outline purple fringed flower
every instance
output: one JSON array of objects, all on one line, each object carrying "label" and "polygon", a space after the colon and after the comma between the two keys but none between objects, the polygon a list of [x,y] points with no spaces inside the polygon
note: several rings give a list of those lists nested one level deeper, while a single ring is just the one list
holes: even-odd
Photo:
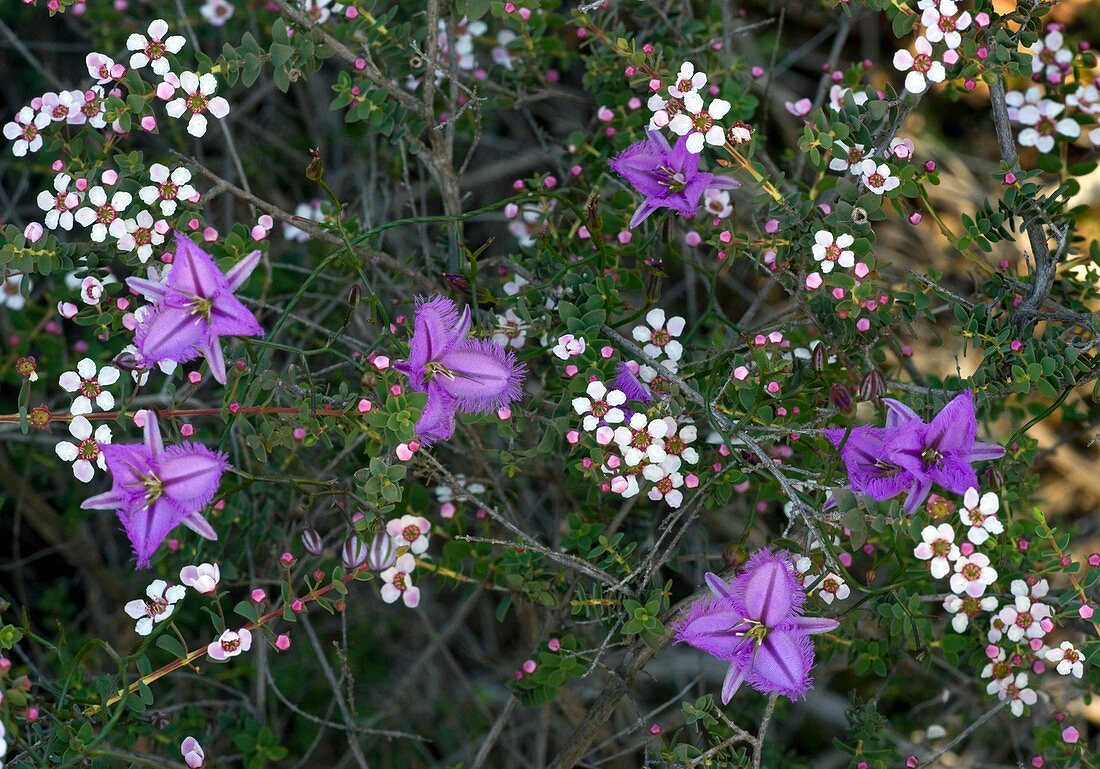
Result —
[{"label": "purple fringed flower", "polygon": [[[995,459],[1005,455],[1004,447],[976,442],[977,422],[972,393],[967,389],[944,406],[930,423],[926,423],[907,405],[892,399],[883,399],[888,408],[886,426],[882,428],[864,426],[853,429],[841,450],[841,457],[848,471],[852,489],[879,501],[891,498],[904,491],[909,492],[902,509],[910,515],[926,500],[933,484],[953,493],[964,494],[968,488],[979,488],[977,476],[972,466],[974,462]],[[846,431],[833,428],[825,433],[834,446],[841,446]]]},{"label": "purple fringed flower", "polygon": [[415,429],[419,439],[425,443],[449,439],[453,433],[455,413],[483,413],[503,407],[520,397],[525,372],[522,364],[516,362],[514,354],[493,341],[468,337],[471,320],[470,311],[467,306],[460,315],[453,301],[445,297],[437,296],[428,299],[419,299],[408,360],[396,364],[396,368],[406,374],[412,389],[429,394],[425,409]]},{"label": "purple fringed flower", "polygon": [[637,376],[638,365],[632,361],[620,363],[617,368],[617,375],[612,389],[618,390],[626,394],[627,400],[640,402],[646,404],[654,399],[649,389]]},{"label": "purple fringed flower", "polygon": [[84,509],[106,509],[115,510],[133,547],[139,569],[148,566],[152,556],[169,533],[181,523],[207,539],[216,539],[217,535],[201,512],[217,491],[221,476],[228,466],[225,456],[200,444],[188,442],[168,447],[164,446],[155,414],[147,411],[144,432],[144,442],[140,444],[108,444],[101,447],[113,482],[111,491],[87,499],[80,506]]},{"label": "purple fringed flower", "polygon": [[182,234],[177,233],[175,257],[166,280],[160,282],[134,277],[127,279],[127,285],[155,303],[136,331],[135,343],[144,366],[163,361],[185,362],[201,356],[206,358],[213,376],[219,383],[226,384],[226,372],[221,343],[222,336],[263,336],[264,332],[253,314],[234,294],[247,280],[259,261],[260,252],[252,252],[223,276],[211,256]]},{"label": "purple fringed flower", "polygon": [[836,620],[801,616],[806,594],[796,577],[789,555],[760,549],[748,560],[740,574],[729,583],[712,573],[706,574],[706,581],[714,596],[694,603],[683,620],[676,625],[676,639],[730,663],[721,693],[723,705],[727,703],[745,680],[759,692],[783,694],[793,700],[800,699],[812,686],[811,670],[814,663],[814,649],[808,635],[828,632],[839,626]]},{"label": "purple fringed flower", "polygon": [[656,131],[647,131],[648,138],[632,145],[608,162],[613,170],[646,197],[633,215],[629,227],[636,227],[658,208],[669,208],[687,217],[694,217],[698,209],[700,199],[706,189],[733,189],[741,186],[735,179],[720,177],[699,170],[700,155],[687,152],[687,136],[678,138],[675,146],[671,147],[663,135]]}]

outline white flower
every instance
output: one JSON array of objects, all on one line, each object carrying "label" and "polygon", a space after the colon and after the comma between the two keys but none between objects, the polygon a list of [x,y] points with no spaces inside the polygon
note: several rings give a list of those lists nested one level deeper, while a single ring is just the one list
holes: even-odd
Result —
[{"label": "white flower", "polygon": [[582,337],[577,337],[572,334],[565,334],[559,337],[557,344],[552,349],[553,354],[562,360],[566,360],[571,357],[578,357],[584,353],[586,349],[586,340]]},{"label": "white flower", "polygon": [[874,149],[867,150],[863,145],[854,143],[850,145],[838,140],[833,142],[833,155],[829,163],[829,169],[834,171],[847,172],[853,175],[861,175],[863,162],[874,155]]},{"label": "white flower", "polygon": [[995,611],[998,605],[996,597],[988,596],[980,598],[974,598],[969,596],[963,597],[955,595],[948,595],[944,600],[943,606],[946,611],[954,615],[951,624],[956,633],[962,633],[966,631],[970,621],[983,612]]},{"label": "white flower", "polygon": [[220,635],[218,639],[208,645],[208,655],[212,660],[223,661],[229,658],[237,656],[241,653],[250,649],[252,640],[251,633],[248,629],[242,628],[238,631],[226,630]]},{"label": "white flower", "polygon": [[232,17],[235,11],[235,7],[226,0],[207,0],[199,10],[201,15],[213,26],[222,26],[228,19]]},{"label": "white flower", "polygon": [[[299,5],[303,12],[316,24],[321,24],[327,21],[330,17],[332,11],[329,7],[332,0],[299,0]],[[334,4],[333,9],[338,8]]]},{"label": "white flower", "polygon": [[222,97],[214,95],[217,88],[217,81],[213,74],[204,72],[201,76],[187,70],[179,76],[180,85],[186,96],[175,98],[166,105],[166,112],[173,118],[180,118],[186,112],[191,114],[186,131],[194,137],[203,137],[207,131],[208,121],[204,113],[208,112],[216,118],[224,118],[230,111],[229,103]]},{"label": "white flower", "polygon": [[204,595],[210,595],[214,593],[220,581],[220,567],[216,564],[203,563],[196,565],[189,565],[180,570],[180,581],[185,585]]},{"label": "white flower", "polygon": [[164,165],[159,163],[155,163],[149,168],[150,178],[153,184],[140,188],[138,195],[144,204],[152,206],[158,200],[162,215],[169,216],[174,214],[179,200],[190,201],[196,194],[196,190],[190,183],[192,176],[191,172],[186,168],[181,166],[171,171]]},{"label": "white flower", "polygon": [[1028,678],[1027,674],[1020,672],[998,692],[998,699],[1003,700],[1010,699],[1010,710],[1015,717],[1022,717],[1024,705],[1034,705],[1037,701],[1037,695],[1032,689],[1028,688]]},{"label": "white flower", "polygon": [[520,293],[529,282],[526,278],[518,274],[516,274],[513,279],[503,284],[503,290],[506,295],[514,296]]},{"label": "white flower", "polygon": [[849,248],[854,242],[854,236],[845,233],[835,237],[833,233],[824,230],[820,230],[815,233],[815,243],[812,247],[812,253],[815,261],[820,262],[822,272],[829,274],[837,264],[843,268],[850,268],[855,265],[854,254]]},{"label": "white flower", "polygon": [[634,497],[639,493],[640,487],[636,476],[632,474],[628,475],[621,475],[613,477],[610,482],[610,490],[626,499]]},{"label": "white flower", "polygon": [[80,197],[77,192],[68,190],[72,180],[68,174],[60,173],[55,176],[53,185],[54,193],[44,190],[39,193],[37,200],[39,208],[46,213],[44,221],[45,226],[52,230],[60,226],[64,230],[69,231],[73,228],[74,216],[73,211],[80,205]]},{"label": "white flower", "polygon": [[168,23],[158,18],[152,22],[148,28],[148,37],[137,33],[130,34],[126,42],[127,49],[134,52],[130,59],[130,67],[137,70],[149,64],[156,74],[163,77],[171,68],[166,54],[177,54],[185,44],[185,39],[179,35],[168,36]]},{"label": "white flower", "polygon": [[105,96],[102,86],[96,85],[84,92],[84,102],[81,108],[81,112],[85,117],[89,126],[98,129],[102,129],[106,126],[105,113]]},{"label": "white flower", "polygon": [[709,188],[704,191],[704,208],[706,212],[717,218],[722,219],[728,218],[733,212],[733,208],[728,190]]},{"label": "white flower", "polygon": [[592,432],[603,422],[610,424],[617,424],[623,422],[625,415],[620,407],[626,400],[625,394],[619,390],[608,390],[602,382],[597,380],[589,383],[586,389],[587,397],[577,397],[572,400],[572,405],[577,415],[585,415],[582,424],[585,431]]},{"label": "white flower", "polygon": [[1079,110],[1084,114],[1092,116],[1100,115],[1100,89],[1095,85],[1088,85],[1088,86],[1080,88],[1075,92],[1066,95],[1066,104]]},{"label": "white flower", "polygon": [[654,484],[647,493],[650,500],[657,501],[663,499],[671,508],[676,509],[680,507],[683,501],[683,494],[680,490],[684,483],[683,476],[678,472],[669,472],[658,465],[650,464],[643,471],[644,476]]},{"label": "white flower", "polygon": [[150,601],[138,600],[127,602],[124,607],[126,614],[137,621],[135,631],[142,636],[147,636],[152,632],[154,625],[168,619],[174,611],[174,606],[185,596],[186,588],[182,585],[176,585],[169,587],[166,581],[157,578],[147,587],[146,594]]},{"label": "white flower", "polygon": [[896,51],[893,58],[893,66],[900,71],[908,71],[905,81],[905,89],[914,94],[922,94],[927,88],[929,83],[942,83],[946,76],[946,71],[943,63],[934,59],[931,43],[924,37],[918,37],[915,42],[916,56],[904,49]]},{"label": "white flower", "polygon": [[104,283],[94,276],[89,275],[82,279],[79,285],[79,292],[81,300],[86,304],[91,306],[95,306],[99,304],[102,298],[104,291]]},{"label": "white flower", "polygon": [[92,226],[91,239],[97,243],[105,241],[108,234],[117,239],[125,234],[125,226],[120,217],[132,201],[132,194],[122,191],[116,191],[109,199],[103,187],[98,185],[88,191],[86,205],[77,210],[74,216],[77,223],[84,227]]},{"label": "white flower", "polygon": [[1056,133],[1071,139],[1080,136],[1080,125],[1071,118],[1056,119],[1064,111],[1064,105],[1049,99],[1042,99],[1035,105],[1027,104],[1020,108],[1017,117],[1017,122],[1029,127],[1021,131],[1018,138],[1021,145],[1027,147],[1035,147],[1040,153],[1048,153],[1054,150]]},{"label": "white flower", "polygon": [[681,335],[686,325],[684,318],[677,316],[667,319],[667,325],[665,311],[660,308],[654,308],[648,312],[645,319],[648,325],[639,325],[633,328],[632,335],[635,340],[644,345],[643,350],[650,358],[660,358],[662,353],[671,361],[676,362],[680,360],[683,350],[682,345],[674,338]]},{"label": "white flower", "polygon": [[675,83],[668,88],[668,92],[672,97],[683,98],[699,91],[707,83],[707,74],[703,72],[696,72],[693,62],[683,62],[681,66]]},{"label": "white flower", "polygon": [[431,527],[430,523],[426,518],[412,515],[406,515],[399,518],[392,519],[386,523],[386,532],[393,538],[396,545],[407,547],[414,554],[418,555],[423,553],[427,550],[429,541],[428,536]]},{"label": "white flower", "polygon": [[53,122],[80,125],[84,124],[88,118],[81,112],[84,101],[83,91],[62,91],[42,94],[40,111],[44,114]]},{"label": "white flower", "polygon": [[1038,105],[1042,98],[1042,90],[1037,86],[1031,86],[1026,92],[1010,91],[1006,94],[1005,100],[1009,119],[1013,121],[1018,121],[1019,115],[1019,110],[1026,105]]},{"label": "white flower", "polygon": [[91,413],[93,400],[102,411],[109,411],[114,408],[115,402],[114,396],[105,388],[116,383],[119,377],[119,370],[111,366],[105,366],[99,369],[91,358],[84,358],[78,362],[76,370],[63,373],[59,379],[59,384],[66,392],[79,394],[74,398],[70,411],[73,416]]},{"label": "white flower", "polygon": [[971,555],[959,557],[954,564],[954,572],[950,578],[950,585],[952,592],[961,595],[965,593],[971,597],[977,598],[983,595],[987,586],[992,584],[997,578],[997,571],[991,567],[989,557],[981,553],[975,553]]},{"label": "white flower", "polygon": [[861,165],[861,179],[864,185],[875,194],[881,195],[897,188],[900,184],[900,180],[892,176],[889,166],[885,163],[876,165],[873,160],[868,159],[863,161]]},{"label": "white flower", "polygon": [[991,491],[979,496],[977,488],[969,488],[964,495],[963,505],[958,512],[963,523],[970,527],[967,534],[969,541],[975,545],[980,545],[987,541],[991,535],[997,535],[1004,531],[1003,525],[996,516],[999,509],[999,500],[997,495]]},{"label": "white flower", "polygon": [[1033,73],[1038,74],[1042,73],[1048,82],[1056,84],[1061,82],[1064,76],[1070,69],[1074,54],[1064,46],[1064,36],[1060,30],[1049,31],[1042,39],[1036,41],[1031,47]]},{"label": "white flower", "polygon": [[698,450],[689,445],[696,440],[698,432],[695,425],[688,422],[679,427],[672,417],[665,417],[663,421],[667,423],[667,430],[663,440],[666,457],[661,466],[668,472],[674,472],[680,470],[683,463],[696,464],[699,458]]},{"label": "white flower", "polygon": [[830,106],[833,111],[839,112],[843,108],[846,96],[850,93],[856,106],[862,106],[868,101],[869,96],[866,92],[858,91],[835,84],[830,88],[829,95]]},{"label": "white flower", "polygon": [[188,736],[183,741],[181,745],[181,753],[185,763],[189,769],[202,769],[205,763],[205,754],[201,746],[194,737]]},{"label": "white flower", "polygon": [[691,93],[683,98],[684,111],[677,114],[669,120],[668,127],[679,136],[687,136],[686,149],[693,154],[701,153],[705,143],[722,147],[726,142],[724,128],[718,123],[729,111],[732,105],[727,101],[720,99],[714,99],[706,110],[702,97],[697,93]]},{"label": "white flower", "polygon": [[890,140],[890,149],[885,153],[887,157],[896,157],[902,161],[908,161],[917,147],[913,144],[913,139],[903,139],[897,136]]},{"label": "white flower", "polygon": [[[300,203],[296,208],[294,213],[297,218],[315,221],[319,222],[324,220],[324,214],[320,206],[320,202],[315,200],[311,203]],[[305,242],[309,240],[311,236],[305,231],[291,224],[283,223],[283,235],[287,240],[299,242]]]},{"label": "white flower", "polygon": [[1072,674],[1075,678],[1083,678],[1083,665],[1081,653],[1068,641],[1063,641],[1058,648],[1046,650],[1045,657],[1049,662],[1057,662],[1057,672],[1063,676]]},{"label": "white flower", "polygon": [[647,106],[653,114],[650,119],[648,129],[653,130],[667,127],[674,116],[683,111],[683,100],[676,98],[665,99],[657,93],[653,93],[647,101]]},{"label": "white flower", "polygon": [[663,439],[668,431],[668,424],[662,419],[649,420],[645,413],[635,412],[627,423],[616,428],[614,432],[614,440],[623,453],[623,461],[630,467],[636,466],[645,459],[652,464],[661,464],[666,458]]},{"label": "white flower", "polygon": [[947,576],[951,570],[951,563],[959,559],[961,554],[959,549],[954,543],[955,533],[952,527],[946,523],[942,523],[937,526],[925,526],[922,532],[922,541],[914,550],[915,557],[922,560],[930,560],[931,573],[934,578],[941,579]]},{"label": "white flower", "polygon": [[410,576],[416,565],[414,556],[410,553],[406,553],[397,558],[394,565],[380,573],[384,584],[381,589],[381,596],[385,603],[394,603],[400,597],[408,608],[415,608],[420,602],[420,590],[412,584]]},{"label": "white flower", "polygon": [[508,308],[504,315],[496,315],[497,326],[492,336],[492,340],[503,347],[511,347],[517,349],[523,347],[526,341],[526,332],[529,327],[512,308]]},{"label": "white flower", "polygon": [[41,112],[36,112],[28,106],[21,109],[12,121],[4,125],[3,134],[6,139],[13,141],[12,152],[16,157],[22,157],[30,153],[35,153],[42,147],[43,141],[41,134],[41,130],[51,123],[49,117]]},{"label": "white flower", "polygon": [[829,572],[821,581],[817,586],[820,596],[827,604],[831,604],[834,599],[839,600],[845,600],[850,596],[851,590],[842,577],[834,573]]},{"label": "white flower", "polygon": [[510,30],[502,30],[497,33],[496,41],[497,45],[491,50],[491,57],[493,61],[509,70],[513,69],[512,59],[513,55],[509,50],[509,46],[518,36]]},{"label": "white flower", "polygon": [[969,12],[960,13],[956,3],[952,0],[940,0],[938,7],[932,6],[924,9],[921,18],[921,23],[925,28],[925,36],[930,43],[944,42],[948,49],[957,49],[961,43],[961,35],[959,31],[967,29],[973,20]]},{"label": "white flower", "polygon": [[983,668],[980,674],[982,678],[992,678],[986,686],[987,695],[998,694],[1002,691],[1013,681],[1013,665],[1009,662],[1004,648],[997,647],[997,652]]},{"label": "white flower", "polygon": [[1018,642],[1024,639],[1042,638],[1047,634],[1051,613],[1050,608],[1036,599],[1044,597],[1049,589],[1046,580],[1040,580],[1036,585],[1029,587],[1024,580],[1012,580],[1011,591],[1015,598],[1014,603],[1003,607],[997,617],[1004,626],[1003,632],[1011,641]]},{"label": "white flower", "polygon": [[96,79],[98,85],[103,85],[123,77],[125,73],[125,67],[117,63],[109,56],[96,52],[92,52],[86,55],[85,62],[89,75]]},{"label": "white flower", "polygon": [[72,462],[74,476],[83,483],[89,482],[94,476],[94,464],[99,466],[101,470],[106,470],[106,463],[100,447],[111,443],[112,433],[109,426],[105,424],[98,427],[93,434],[92,425],[86,417],[79,415],[71,420],[69,426],[70,433],[79,442],[62,441],[55,445],[55,451],[58,457],[67,462]]},{"label": "white flower", "polygon": [[144,264],[152,257],[154,248],[164,243],[166,234],[170,228],[164,220],[154,221],[152,214],[147,210],[142,210],[133,218],[122,220],[126,231],[118,238],[118,248],[124,252],[135,251],[140,261]]},{"label": "white flower", "polygon": [[[20,273],[6,278],[0,286],[0,306],[8,307],[11,311],[20,311],[25,305],[25,299],[23,295],[21,287],[24,279],[24,275]],[[34,286],[28,278],[27,283],[28,294]]]}]

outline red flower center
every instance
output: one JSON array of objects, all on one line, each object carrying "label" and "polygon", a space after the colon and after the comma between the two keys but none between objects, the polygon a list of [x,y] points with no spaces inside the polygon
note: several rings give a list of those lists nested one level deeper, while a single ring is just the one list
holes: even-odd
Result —
[{"label": "red flower center", "polygon": [[103,392],[102,387],[98,382],[96,378],[89,378],[87,379],[83,379],[79,388],[79,392],[84,396],[90,399],[93,399],[99,396]]},{"label": "red flower center", "polygon": [[78,454],[79,458],[84,460],[93,461],[99,457],[100,451],[98,442],[89,438],[81,441],[78,447]]},{"label": "red flower center", "polygon": [[408,525],[402,531],[402,537],[406,540],[411,543],[417,540],[421,534],[419,527],[415,525]]},{"label": "red flower center", "polygon": [[96,220],[98,224],[109,225],[117,218],[117,212],[109,203],[97,208],[97,216]]}]

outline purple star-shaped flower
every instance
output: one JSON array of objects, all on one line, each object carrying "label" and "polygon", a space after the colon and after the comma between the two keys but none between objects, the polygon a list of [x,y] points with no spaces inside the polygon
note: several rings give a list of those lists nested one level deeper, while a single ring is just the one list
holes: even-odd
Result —
[{"label": "purple star-shaped flower", "polygon": [[133,547],[139,569],[148,566],[152,556],[169,533],[181,523],[209,539],[216,539],[217,535],[201,512],[217,491],[221,476],[228,466],[225,456],[200,444],[188,442],[168,447],[164,446],[155,414],[146,411],[143,444],[107,444],[100,446],[114,485],[110,491],[87,499],[80,505],[84,509],[106,509],[115,510]]},{"label": "purple star-shaped flower", "polygon": [[970,488],[979,488],[978,476],[972,466],[974,462],[996,459],[1005,454],[1005,449],[999,445],[976,442],[977,424],[975,407],[971,390],[966,390],[947,403],[929,423],[924,423],[917,414],[900,402],[884,399],[901,424],[889,445],[891,460],[907,470],[914,478],[910,498],[916,496],[918,500],[911,504],[907,499],[906,512],[913,512],[927,496],[933,484],[956,494],[964,494]]},{"label": "purple star-shaped flower", "polygon": [[831,619],[802,616],[805,593],[796,577],[788,554],[761,550],[750,557],[741,573],[729,583],[714,574],[706,574],[706,581],[715,597],[695,602],[676,628],[676,639],[702,650],[731,664],[722,688],[722,703],[727,704],[744,681],[764,694],[778,693],[796,701],[812,687],[811,669],[814,663],[814,649],[808,635],[828,632],[836,628],[839,622]]},{"label": "purple star-shaped flower", "polygon": [[525,373],[523,365],[516,362],[514,354],[495,342],[468,337],[471,323],[470,309],[466,307],[460,315],[453,301],[438,295],[428,299],[418,299],[409,357],[394,366],[407,375],[411,389],[429,394],[425,409],[415,429],[419,439],[425,443],[449,439],[453,433],[455,413],[482,413],[500,408],[519,398]]},{"label": "purple star-shaped flower", "polygon": [[143,364],[148,365],[167,360],[179,362],[205,357],[217,382],[226,384],[226,371],[220,338],[224,336],[263,336],[264,332],[251,311],[234,294],[245,283],[259,262],[260,254],[257,250],[243,259],[226,274],[221,273],[211,256],[182,234],[176,232],[176,253],[166,280],[160,282],[134,277],[127,279],[128,285],[155,303],[136,331],[135,344]]},{"label": "purple star-shaped flower", "polygon": [[926,500],[933,483],[957,495],[980,486],[972,463],[1001,457],[1006,452],[1002,446],[976,442],[977,422],[972,393],[968,389],[946,404],[930,423],[926,423],[907,405],[892,399],[883,399],[888,409],[885,427],[860,426],[847,433],[842,429],[825,430],[826,437],[841,450],[841,458],[847,469],[852,490],[880,501],[908,492],[903,508],[910,515]]},{"label": "purple star-shaped flower", "polygon": [[701,196],[707,188],[732,189],[741,186],[735,179],[720,177],[699,170],[700,155],[689,153],[686,147],[687,137],[680,137],[674,146],[670,147],[665,137],[656,131],[647,131],[648,138],[632,145],[608,162],[613,170],[646,197],[633,215],[629,225],[633,229],[659,208],[669,208],[687,217],[695,217]]}]

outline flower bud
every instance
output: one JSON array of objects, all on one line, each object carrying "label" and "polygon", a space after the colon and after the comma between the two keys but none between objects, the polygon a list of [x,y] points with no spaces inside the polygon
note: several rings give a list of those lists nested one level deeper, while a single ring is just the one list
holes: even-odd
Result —
[{"label": "flower bud", "polygon": [[371,543],[367,557],[367,567],[374,571],[383,571],[394,564],[397,556],[392,537],[383,529],[376,533]]},{"label": "flower bud", "polygon": [[324,549],[324,545],[323,540],[319,533],[312,527],[306,527],[303,531],[301,537],[302,542],[305,549],[310,555],[316,556],[320,556]]},{"label": "flower bud", "polygon": [[813,346],[811,353],[811,366],[815,372],[821,372],[826,368],[828,359],[826,353],[824,343]]},{"label": "flower bud", "polygon": [[345,568],[349,570],[356,570],[361,567],[366,560],[369,552],[367,548],[358,535],[354,534],[346,540],[342,550],[342,558]]},{"label": "flower bud", "polygon": [[467,277],[463,275],[455,273],[445,273],[444,278],[449,286],[461,294],[467,297],[472,295],[470,283]]},{"label": "flower bud", "polygon": [[830,402],[840,411],[845,413],[851,411],[852,407],[852,398],[849,389],[843,384],[838,383],[831,386],[829,393]]},{"label": "flower bud", "polygon": [[992,490],[999,491],[1003,486],[1004,480],[1003,475],[997,467],[990,465],[985,469],[985,485]]},{"label": "flower bud", "polygon": [[321,180],[324,175],[324,167],[321,155],[319,149],[310,149],[311,160],[307,166],[306,173],[307,179],[316,182]]},{"label": "flower bud", "polygon": [[876,369],[872,369],[863,379],[860,385],[859,394],[861,401],[876,401],[886,392],[886,385],[883,375]]}]

